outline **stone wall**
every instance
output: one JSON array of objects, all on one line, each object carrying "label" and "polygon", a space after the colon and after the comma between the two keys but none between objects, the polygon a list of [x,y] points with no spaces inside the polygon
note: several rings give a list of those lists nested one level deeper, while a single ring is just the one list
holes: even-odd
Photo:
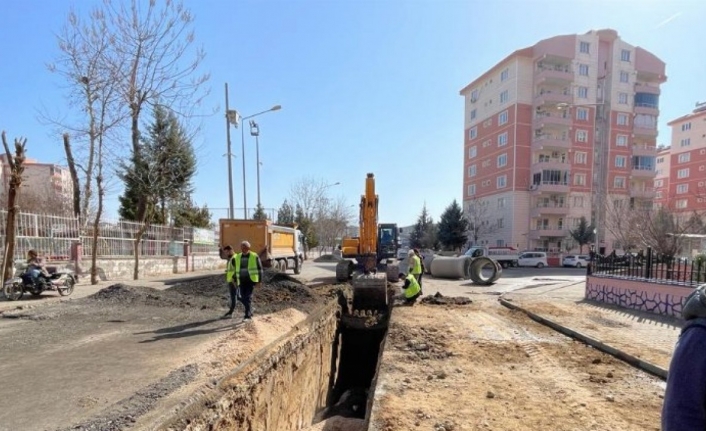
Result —
[{"label": "stone wall", "polygon": [[693,287],[655,283],[641,280],[633,280],[591,276],[587,276],[585,298],[590,300],[619,306],[619,307],[649,312],[661,315],[671,316],[681,318],[683,300],[693,291]]},{"label": "stone wall", "polygon": [[[216,254],[193,254],[187,258],[183,256],[173,257],[169,256],[159,257],[140,257],[139,270],[139,278],[163,275],[178,274],[185,274],[196,271],[218,270],[225,267],[225,261]],[[97,258],[97,265],[99,278],[104,281],[124,279],[131,279],[133,275],[134,259],[130,257],[117,257],[113,258]],[[49,263],[50,266],[67,267],[77,272],[83,277],[90,276],[91,263],[90,258],[84,258],[77,263]]]}]

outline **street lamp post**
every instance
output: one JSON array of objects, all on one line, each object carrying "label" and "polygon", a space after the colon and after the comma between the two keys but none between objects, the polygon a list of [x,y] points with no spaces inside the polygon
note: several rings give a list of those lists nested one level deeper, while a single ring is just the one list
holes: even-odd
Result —
[{"label": "street lamp post", "polygon": [[234,219],[234,202],[233,193],[232,170],[232,149],[230,131],[230,127],[231,121],[237,120],[237,118],[231,118],[229,115],[230,111],[228,107],[229,106],[228,91],[228,84],[225,82],[225,97],[226,115],[227,137],[227,151],[226,155],[227,159],[228,179],[229,201],[229,218]]},{"label": "street lamp post", "polygon": [[250,134],[255,137],[256,143],[256,152],[257,174],[257,201],[258,209],[261,205],[260,184],[260,170],[259,147],[259,126],[254,120],[250,120]]},{"label": "street lamp post", "polygon": [[[281,105],[274,105],[273,107],[267,110],[259,112],[255,114],[247,116],[242,117],[237,110],[228,111],[228,115],[233,117],[236,119],[233,122],[236,128],[244,121],[269,112],[280,110],[282,108]],[[243,189],[244,211],[244,219],[247,219],[247,208],[246,185],[245,147],[244,132],[244,127],[241,127],[241,149],[243,161],[242,160],[243,174]]]}]

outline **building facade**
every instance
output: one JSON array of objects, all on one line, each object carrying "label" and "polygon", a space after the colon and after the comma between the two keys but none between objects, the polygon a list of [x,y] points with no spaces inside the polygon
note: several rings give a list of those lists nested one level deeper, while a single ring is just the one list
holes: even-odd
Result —
[{"label": "building facade", "polygon": [[[72,205],[73,185],[68,168],[52,164],[41,163],[36,160],[27,158],[24,163],[24,170],[19,202],[20,211],[54,214],[70,214]],[[0,191],[0,201],[7,202],[8,193],[11,170],[6,155],[1,155],[0,173],[3,182]]]},{"label": "building facade", "polygon": [[466,213],[487,214],[487,226],[480,244],[559,252],[575,249],[568,231],[575,228],[583,217],[597,225],[596,239],[605,253],[619,246],[604,226],[611,206],[651,206],[655,197],[654,182],[660,85],[666,81],[664,62],[648,51],[624,42],[614,30],[598,30],[579,35],[556,36],[539,42],[533,46],[515,51],[460,91],[465,100],[463,201]]}]

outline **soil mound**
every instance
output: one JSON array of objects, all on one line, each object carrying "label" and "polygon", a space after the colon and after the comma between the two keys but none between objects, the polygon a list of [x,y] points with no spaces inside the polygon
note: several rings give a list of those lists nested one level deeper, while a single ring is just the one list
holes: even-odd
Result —
[{"label": "soil mound", "polygon": [[338,262],[342,260],[342,259],[331,254],[325,254],[321,256],[314,259],[313,261],[317,263],[328,262]]},{"label": "soil mound", "polygon": [[449,297],[445,296],[438,292],[434,295],[421,298],[421,303],[432,305],[467,305],[472,303],[472,299],[465,297]]}]

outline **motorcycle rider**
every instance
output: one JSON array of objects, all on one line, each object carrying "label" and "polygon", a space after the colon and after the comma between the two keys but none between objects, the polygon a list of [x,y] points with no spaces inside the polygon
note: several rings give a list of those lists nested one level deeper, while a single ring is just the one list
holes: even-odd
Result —
[{"label": "motorcycle rider", "polygon": [[44,259],[38,256],[38,253],[32,249],[27,252],[27,270],[30,275],[34,284],[38,284],[40,274],[47,276]]}]

